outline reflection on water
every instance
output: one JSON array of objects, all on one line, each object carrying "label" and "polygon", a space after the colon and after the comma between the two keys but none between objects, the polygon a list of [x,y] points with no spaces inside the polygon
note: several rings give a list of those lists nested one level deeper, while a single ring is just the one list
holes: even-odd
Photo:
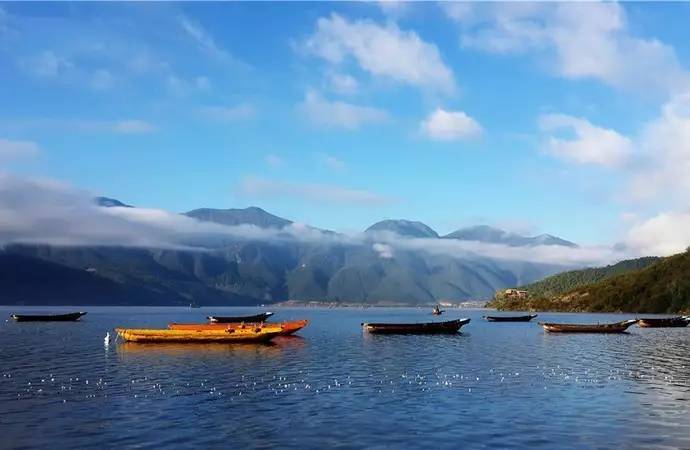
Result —
[{"label": "reflection on water", "polygon": [[[58,442],[64,447],[129,446],[227,447],[230,438],[233,446],[333,447],[350,446],[473,448],[480,447],[590,448],[595,447],[690,447],[690,329],[631,329],[627,335],[547,334],[535,323],[491,323],[480,320],[484,311],[448,311],[447,317],[468,316],[474,320],[457,335],[371,335],[362,331],[360,322],[428,320],[428,311],[413,309],[277,309],[276,320],[310,319],[311,324],[296,336],[281,337],[268,344],[178,343],[153,344],[113,342],[104,347],[104,334],[117,326],[164,327],[170,321],[197,321],[210,314],[239,315],[246,310],[193,310],[177,308],[91,308],[81,324],[0,323],[0,447],[47,446]],[[580,322],[614,322],[628,317],[619,315],[541,314],[543,321]],[[0,308],[1,315],[11,308]]]},{"label": "reflection on water", "polygon": [[282,336],[269,342],[253,343],[226,343],[216,342],[200,343],[166,342],[160,343],[138,342],[117,342],[117,354],[124,358],[132,356],[137,357],[141,355],[145,357],[162,355],[187,358],[206,356],[237,357],[269,357],[279,355],[284,349],[294,349],[304,346],[306,341],[300,336]]}]

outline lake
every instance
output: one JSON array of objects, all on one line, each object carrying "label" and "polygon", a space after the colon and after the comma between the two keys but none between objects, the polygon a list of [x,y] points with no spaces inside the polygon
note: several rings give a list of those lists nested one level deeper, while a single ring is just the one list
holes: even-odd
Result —
[{"label": "lake", "polygon": [[[609,448],[690,447],[690,328],[650,329],[631,327],[628,335],[545,334],[535,321],[607,322],[621,320],[635,315],[544,313],[531,323],[489,323],[482,320],[483,310],[449,310],[442,318],[470,317],[473,321],[457,335],[417,336],[377,336],[362,333],[361,321],[432,321],[429,309],[377,308],[362,309],[276,308],[275,321],[308,318],[312,323],[295,337],[278,338],[273,344],[104,344],[105,333],[116,327],[164,327],[169,322],[202,321],[208,314],[235,315],[258,311],[245,308],[78,307],[49,309],[53,311],[88,310],[88,314],[78,323],[16,323],[4,320],[0,325],[0,448],[50,447],[226,447],[415,448],[426,447],[451,448]],[[2,307],[0,313],[47,311],[43,308]]]}]

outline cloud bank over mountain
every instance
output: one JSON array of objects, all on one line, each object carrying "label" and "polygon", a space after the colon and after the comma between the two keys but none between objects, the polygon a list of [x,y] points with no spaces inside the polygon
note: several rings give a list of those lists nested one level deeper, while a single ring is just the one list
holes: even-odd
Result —
[{"label": "cloud bank over mountain", "polygon": [[[283,220],[281,226],[271,227],[249,223],[222,224],[199,213],[177,214],[162,210],[131,207],[101,207],[94,200],[94,196],[90,193],[53,180],[30,178],[0,173],[0,241],[4,244],[20,243],[65,246],[114,246],[194,250],[205,251],[231,240],[279,242],[291,241],[325,245],[379,245],[380,253],[393,258],[396,251],[412,251],[454,257],[476,255],[499,259],[551,264],[578,265],[604,264],[627,257],[637,249],[651,249],[648,243],[640,244],[639,229],[635,229],[628,248],[625,252],[604,246],[575,246],[563,240],[543,241],[544,237],[526,238],[498,230],[501,237],[492,240],[478,235],[475,230],[481,228],[459,230],[441,240],[436,232],[420,222],[404,221],[384,221],[370,227],[365,233],[345,234],[329,232],[303,224]],[[673,246],[664,248],[667,252],[682,244],[682,239]]]}]

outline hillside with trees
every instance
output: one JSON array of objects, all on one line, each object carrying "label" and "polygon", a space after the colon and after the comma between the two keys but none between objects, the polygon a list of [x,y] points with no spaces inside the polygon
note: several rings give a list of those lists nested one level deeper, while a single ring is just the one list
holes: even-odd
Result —
[{"label": "hillside with trees", "polygon": [[[648,261],[629,262],[615,269],[609,265],[609,272],[619,270],[624,272],[617,275],[608,275],[599,281],[564,292],[551,295],[547,294],[538,295],[532,293],[526,298],[512,298],[498,295],[489,305],[504,310],[576,311],[606,312],[682,313],[690,311],[690,250],[680,254],[659,259],[643,268],[635,270],[625,270],[635,264],[643,264]],[[570,271],[570,276],[563,279],[580,279]]]},{"label": "hillside with trees", "polygon": [[644,268],[658,262],[662,258],[656,257],[641,257],[641,258],[626,260],[605,267],[587,268],[579,270],[573,270],[550,276],[539,281],[519,287],[518,289],[526,291],[532,296],[539,297],[548,297],[557,295],[619,275]]}]

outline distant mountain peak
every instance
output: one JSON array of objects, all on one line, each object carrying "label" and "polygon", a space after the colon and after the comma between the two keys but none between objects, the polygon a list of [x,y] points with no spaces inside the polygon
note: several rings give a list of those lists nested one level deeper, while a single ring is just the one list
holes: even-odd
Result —
[{"label": "distant mountain peak", "polygon": [[132,206],[124,203],[116,199],[100,196],[94,199],[95,203],[99,206],[104,207],[126,207],[131,208]]},{"label": "distant mountain peak", "polygon": [[440,236],[432,228],[421,222],[402,219],[390,219],[378,222],[366,229],[366,233],[381,231],[387,231],[395,233],[401,236],[420,238],[437,238]]},{"label": "distant mountain peak", "polygon": [[248,224],[257,226],[263,228],[283,228],[293,223],[292,221],[271,214],[259,207],[253,206],[245,208],[236,208],[224,209],[204,208],[196,209],[183,214],[195,218],[199,220],[217,223],[225,225],[239,225]]},{"label": "distant mountain peak", "polygon": [[533,237],[525,236],[512,232],[507,231],[487,225],[477,225],[459,229],[445,236],[443,238],[501,244],[512,246],[556,245],[570,247],[577,247],[577,245],[571,242],[549,234],[541,234]]}]

